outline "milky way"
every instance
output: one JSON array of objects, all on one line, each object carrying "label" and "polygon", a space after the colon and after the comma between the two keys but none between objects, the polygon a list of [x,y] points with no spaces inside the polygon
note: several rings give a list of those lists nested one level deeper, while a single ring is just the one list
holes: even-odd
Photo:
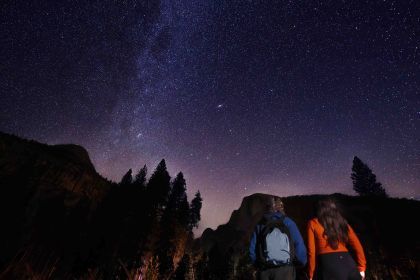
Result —
[{"label": "milky way", "polygon": [[201,229],[226,222],[232,210],[238,207],[244,196],[257,192],[287,195],[339,192],[353,194],[350,176],[353,156],[357,155],[371,167],[390,195],[397,197],[420,197],[420,96],[420,10],[418,1],[312,1],[120,1],[62,1],[58,4],[41,1],[6,1],[1,4],[0,71],[0,130],[50,144],[75,143],[85,147],[99,173],[117,182],[130,167],[136,171],[146,163],[151,173],[162,158],[166,159],[169,171],[173,178],[179,170],[185,174],[190,197],[199,189],[204,199]]}]

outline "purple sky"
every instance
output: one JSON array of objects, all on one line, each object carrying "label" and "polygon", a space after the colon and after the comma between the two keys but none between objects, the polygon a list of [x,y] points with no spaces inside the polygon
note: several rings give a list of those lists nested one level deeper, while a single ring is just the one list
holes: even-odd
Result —
[{"label": "purple sky", "polygon": [[198,189],[204,198],[200,230],[226,222],[232,210],[238,208],[244,196],[257,192],[287,195],[339,192],[353,194],[350,176],[353,156],[357,156],[370,166],[391,197],[420,197],[420,10],[418,1],[225,1],[127,1],[123,2],[106,1],[62,1],[58,4],[41,1],[6,1],[0,5],[0,130],[47,143],[76,143],[85,147],[98,171],[104,176],[118,181],[130,167],[136,171],[146,163],[151,173],[161,159],[165,158],[172,178],[181,170],[185,175],[190,199]]}]

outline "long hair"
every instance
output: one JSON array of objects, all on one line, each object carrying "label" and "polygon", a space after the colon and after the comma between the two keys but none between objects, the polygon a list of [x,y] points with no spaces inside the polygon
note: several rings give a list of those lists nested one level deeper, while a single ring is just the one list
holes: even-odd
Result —
[{"label": "long hair", "polygon": [[339,242],[346,243],[348,242],[348,224],[345,218],[343,218],[334,200],[329,198],[318,201],[316,213],[318,220],[324,228],[324,232],[323,234],[327,239],[327,243],[334,249],[338,249]]}]

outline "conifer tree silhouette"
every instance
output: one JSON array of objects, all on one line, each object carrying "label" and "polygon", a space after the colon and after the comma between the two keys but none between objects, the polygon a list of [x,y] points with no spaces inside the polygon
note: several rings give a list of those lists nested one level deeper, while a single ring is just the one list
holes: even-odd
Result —
[{"label": "conifer tree silhouette", "polygon": [[139,188],[141,189],[145,189],[146,183],[147,170],[147,166],[145,164],[139,171],[136,175],[133,182],[134,186]]},{"label": "conifer tree silhouette", "polygon": [[202,200],[201,195],[199,191],[197,191],[194,198],[191,203],[190,210],[190,220],[189,224],[190,228],[191,229],[195,227],[198,227],[198,224],[201,219],[200,211],[201,211],[202,204]]},{"label": "conifer tree silhouette", "polygon": [[179,207],[177,210],[177,217],[179,222],[182,227],[189,230],[189,226],[188,226],[190,218],[190,206],[188,202],[187,196],[185,195],[181,200],[179,206]]},{"label": "conifer tree silhouette", "polygon": [[132,176],[132,169],[130,168],[127,172],[122,178],[120,182],[120,185],[123,186],[127,186],[131,184],[132,184],[133,179]]},{"label": "conifer tree silhouette", "polygon": [[161,223],[161,236],[158,249],[158,254],[160,262],[160,266],[159,268],[161,277],[164,278],[173,270],[173,258],[176,248],[176,240],[181,231],[186,233],[187,229],[187,224],[189,212],[188,208],[185,211],[185,202],[188,207],[188,204],[186,190],[186,183],[182,172],[180,172],[173,181],[171,191],[166,208],[165,208]]},{"label": "conifer tree silhouette", "polygon": [[171,211],[175,211],[178,209],[182,199],[186,197],[186,182],[182,173],[183,172],[179,172],[174,180],[172,184],[172,189],[169,198],[168,203],[168,207]]},{"label": "conifer tree silhouette", "polygon": [[186,229],[188,222],[189,210],[189,206],[187,198],[186,189],[186,182],[182,172],[179,172],[173,182],[172,190],[168,204],[168,210],[174,213],[173,215],[181,225]]},{"label": "conifer tree silhouette", "polygon": [[166,207],[166,205],[170,191],[170,176],[167,170],[166,164],[164,159],[162,159],[151,176],[147,185],[148,196],[153,210],[158,214],[162,214],[162,210]]},{"label": "conifer tree silhouette", "polygon": [[376,181],[376,176],[368,166],[364,163],[357,157],[355,155],[353,162],[351,178],[353,182],[353,188],[359,195],[364,196],[377,196],[386,197],[388,196],[386,192],[381,183]]}]

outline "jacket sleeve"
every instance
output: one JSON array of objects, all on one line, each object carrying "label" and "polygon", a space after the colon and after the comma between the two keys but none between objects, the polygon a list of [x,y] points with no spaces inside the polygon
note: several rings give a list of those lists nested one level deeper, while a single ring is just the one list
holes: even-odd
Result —
[{"label": "jacket sleeve", "polygon": [[316,251],[315,242],[315,237],[314,228],[312,227],[312,223],[313,222],[309,221],[307,226],[307,230],[308,250],[308,259],[309,257],[308,264],[308,270],[309,278],[312,279],[314,275],[315,268],[316,262],[316,254],[315,249]]},{"label": "jacket sleeve", "polygon": [[355,253],[356,257],[356,260],[359,271],[365,271],[366,269],[366,260],[362,245],[361,244],[357,236],[350,225],[349,226],[349,235],[348,233],[349,240],[348,242],[353,249]]},{"label": "jacket sleeve", "polygon": [[256,226],[251,238],[249,249],[249,255],[253,264],[255,264],[256,260],[256,254],[255,250],[257,237],[258,227],[259,226]]},{"label": "jacket sleeve", "polygon": [[296,225],[294,221],[292,221],[289,217],[288,221],[289,219],[288,227],[292,238],[294,243],[295,250],[295,254],[298,261],[303,265],[305,265],[307,261],[307,253],[305,244],[297,226]]}]

